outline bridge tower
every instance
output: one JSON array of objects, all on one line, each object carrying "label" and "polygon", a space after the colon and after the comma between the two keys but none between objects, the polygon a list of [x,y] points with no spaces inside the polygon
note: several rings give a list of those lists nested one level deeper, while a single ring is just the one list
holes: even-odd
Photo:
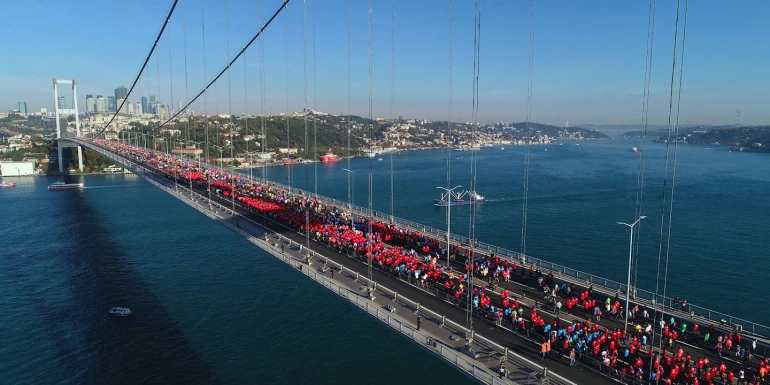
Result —
[{"label": "bridge tower", "polygon": [[[76,79],[70,79],[68,80],[53,78],[54,94],[54,107],[56,123],[58,162],[59,173],[63,173],[64,169],[62,153],[64,147],[77,148],[79,170],[83,171],[83,154],[80,146],[73,143],[65,144],[63,140],[68,136],[66,126],[63,134],[60,125],[60,116],[63,115],[69,116],[74,114],[76,126],[76,136],[80,137],[81,135],[76,87]],[[71,84],[72,88],[73,108],[69,109],[64,105],[59,104],[58,84]]]}]

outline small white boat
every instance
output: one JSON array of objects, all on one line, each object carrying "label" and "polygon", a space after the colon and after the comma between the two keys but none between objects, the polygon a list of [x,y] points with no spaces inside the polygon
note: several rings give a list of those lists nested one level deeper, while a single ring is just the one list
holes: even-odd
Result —
[{"label": "small white boat", "polygon": [[121,317],[131,316],[132,314],[131,310],[129,308],[121,307],[113,307],[109,309],[109,313],[116,316],[123,316]]},{"label": "small white boat", "polygon": [[379,161],[380,161],[384,160],[381,158],[376,159]]},{"label": "small white boat", "polygon": [[5,182],[0,182],[0,187],[15,187],[16,185],[16,183],[15,182],[11,182],[3,181]]}]

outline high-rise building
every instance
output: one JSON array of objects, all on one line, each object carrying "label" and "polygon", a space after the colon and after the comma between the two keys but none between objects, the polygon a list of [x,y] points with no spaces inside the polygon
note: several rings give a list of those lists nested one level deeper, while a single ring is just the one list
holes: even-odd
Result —
[{"label": "high-rise building", "polygon": [[150,95],[150,100],[149,98],[150,103],[155,103],[156,101],[156,97],[154,95]]},{"label": "high-rise building", "polygon": [[18,102],[18,109],[19,113],[24,114],[28,113],[27,112],[27,109],[26,102]]},{"label": "high-rise building", "polygon": [[58,109],[66,109],[66,101],[65,96],[59,96],[58,99],[57,103],[58,105]]},{"label": "high-rise building", "polygon": [[[126,114],[127,112],[127,107],[124,103],[123,105],[124,99],[118,99],[116,102],[117,106],[121,109],[117,112],[121,114]],[[122,108],[119,107],[123,106],[122,107]],[[128,104],[127,102],[126,104]]]},{"label": "high-rise building", "polygon": [[159,105],[158,110],[158,117],[161,119],[167,119],[170,117],[169,112],[170,114],[169,107],[165,105]]},{"label": "high-rise building", "polygon": [[107,108],[109,112],[115,112],[117,107],[115,102],[116,100],[114,96],[108,96],[107,99]]},{"label": "high-rise building", "polygon": [[95,113],[96,109],[95,100],[91,94],[87,94],[86,97],[86,112],[89,113]]},{"label": "high-rise building", "polygon": [[114,90],[115,98],[116,100],[121,99],[126,99],[127,95],[127,90],[124,86],[120,86]]},{"label": "high-rise building", "polygon": [[148,113],[148,100],[146,96],[142,96],[141,99],[142,113]]},{"label": "high-rise building", "polygon": [[95,106],[96,108],[96,112],[102,113],[104,112],[108,112],[107,110],[107,106],[106,99],[101,95],[97,95],[96,100]]}]

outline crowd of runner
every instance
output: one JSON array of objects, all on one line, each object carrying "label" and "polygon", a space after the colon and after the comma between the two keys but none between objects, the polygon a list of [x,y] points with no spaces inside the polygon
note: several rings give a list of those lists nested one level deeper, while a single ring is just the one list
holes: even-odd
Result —
[{"label": "crowd of runner", "polygon": [[[570,357],[573,365],[575,355],[600,362],[603,371],[639,381],[672,384],[765,384],[770,376],[770,360],[754,357],[757,341],[749,341],[739,333],[721,333],[712,325],[706,327],[675,318],[654,320],[648,309],[636,305],[629,309],[629,319],[634,324],[628,331],[600,326],[601,319],[610,317],[623,318],[625,309],[619,293],[602,301],[592,287],[584,288],[563,282],[559,283],[552,274],[544,275],[534,266],[524,266],[497,256],[472,253],[470,247],[455,246],[452,250],[442,250],[437,238],[380,221],[354,215],[343,207],[329,204],[301,191],[296,192],[268,183],[253,181],[239,175],[166,154],[111,141],[96,139],[95,144],[154,168],[195,187],[229,199],[235,199],[244,206],[264,214],[269,220],[303,231],[308,230],[314,239],[336,249],[348,251],[364,259],[369,259],[381,269],[401,276],[425,288],[431,287],[446,293],[447,297],[463,305],[470,299],[475,313],[499,325],[521,332],[531,332],[542,338],[541,358],[546,359],[554,350]],[[508,290],[494,291],[495,283],[510,281],[515,278],[531,281],[543,294],[556,317],[547,322],[535,305],[525,317],[525,308]],[[706,353],[697,359],[686,352],[679,343],[686,337],[719,356],[730,356],[728,361],[711,362]],[[470,274],[487,281],[490,285],[467,287]],[[560,311],[565,311],[584,322],[559,319]],[[446,260],[448,252],[456,263],[448,267],[440,262]]]}]

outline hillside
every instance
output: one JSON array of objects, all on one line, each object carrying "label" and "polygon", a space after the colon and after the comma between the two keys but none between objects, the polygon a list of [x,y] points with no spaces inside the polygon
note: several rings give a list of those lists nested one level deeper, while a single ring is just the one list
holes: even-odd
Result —
[{"label": "hillside", "polygon": [[[679,139],[688,143],[700,144],[727,145],[742,151],[761,152],[770,152],[770,126],[734,127],[723,126],[700,130],[696,130],[686,135],[680,135]],[[664,136],[658,140],[662,141],[667,138]]]}]

